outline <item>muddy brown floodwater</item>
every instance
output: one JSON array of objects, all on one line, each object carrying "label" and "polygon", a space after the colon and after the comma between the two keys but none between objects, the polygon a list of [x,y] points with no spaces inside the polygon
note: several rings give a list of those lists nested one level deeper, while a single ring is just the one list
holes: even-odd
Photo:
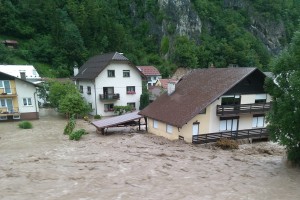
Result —
[{"label": "muddy brown floodwater", "polygon": [[35,199],[56,199],[69,200],[80,199],[84,200],[95,199],[113,200],[124,199],[167,200],[228,199],[300,199],[300,169],[287,166],[284,156],[284,149],[278,145],[269,142],[241,145],[239,150],[229,151],[187,144],[179,141],[169,141],[163,138],[147,133],[138,133],[131,129],[105,136],[97,134],[93,126],[82,120],[77,120],[77,128],[85,128],[90,133],[77,142],[69,140],[67,136],[62,134],[66,121],[59,116],[48,115],[40,117],[40,120],[32,121],[34,128],[29,130],[22,130],[17,127],[18,122],[0,122],[0,199],[4,200]]}]

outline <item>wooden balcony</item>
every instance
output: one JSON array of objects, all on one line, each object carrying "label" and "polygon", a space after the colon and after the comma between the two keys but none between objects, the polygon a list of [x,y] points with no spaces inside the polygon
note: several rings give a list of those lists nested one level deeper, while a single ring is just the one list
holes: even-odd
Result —
[{"label": "wooden balcony", "polygon": [[16,88],[0,88],[0,98],[12,97],[16,97],[17,95]]},{"label": "wooden balcony", "polygon": [[217,108],[216,113],[218,116],[237,115],[243,114],[258,113],[264,113],[270,110],[271,104],[269,103],[257,103],[253,104],[249,104],[231,105],[217,105]]},{"label": "wooden balcony", "polygon": [[204,144],[208,143],[215,142],[220,139],[223,138],[231,139],[235,140],[240,139],[247,139],[251,138],[258,139],[268,138],[268,133],[266,128],[256,128],[254,129],[248,129],[233,131],[228,131],[212,133],[203,134],[197,135],[193,135],[192,142],[192,143],[199,144]]},{"label": "wooden balcony", "polygon": [[104,101],[111,100],[119,100],[120,99],[120,95],[118,93],[116,94],[100,94],[100,96],[99,94],[100,100]]}]

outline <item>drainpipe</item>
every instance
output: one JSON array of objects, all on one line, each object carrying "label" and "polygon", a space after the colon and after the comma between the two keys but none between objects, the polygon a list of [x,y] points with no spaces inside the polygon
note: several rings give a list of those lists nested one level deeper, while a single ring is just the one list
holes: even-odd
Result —
[{"label": "drainpipe", "polygon": [[36,116],[39,120],[39,116],[37,108],[38,104],[36,96],[37,96],[37,87],[36,90],[34,93],[34,97],[35,107],[36,112]]},{"label": "drainpipe", "polygon": [[96,87],[95,80],[93,84],[94,86],[95,98],[95,102],[96,116],[98,114],[97,111],[97,100]]}]

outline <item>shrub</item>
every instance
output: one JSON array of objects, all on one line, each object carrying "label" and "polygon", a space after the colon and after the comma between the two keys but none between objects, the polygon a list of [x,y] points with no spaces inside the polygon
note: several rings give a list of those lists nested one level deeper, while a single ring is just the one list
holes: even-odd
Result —
[{"label": "shrub", "polygon": [[81,136],[87,134],[87,133],[84,129],[80,129],[75,131],[74,131],[70,134],[69,135],[69,139],[72,140],[76,140],[77,141],[81,139],[79,138],[83,137]]},{"label": "shrub", "polygon": [[222,138],[220,139],[216,142],[216,146],[221,148],[225,150],[226,149],[237,149],[239,148],[238,145],[237,141],[228,139],[226,138]]},{"label": "shrub", "polygon": [[32,122],[27,121],[23,121],[18,124],[19,128],[26,129],[30,129],[34,126],[30,123]]},{"label": "shrub", "polygon": [[94,119],[101,119],[102,118],[101,115],[96,115],[95,114]]},{"label": "shrub", "polygon": [[76,122],[74,116],[75,115],[72,115],[67,124],[64,130],[64,134],[67,135],[71,134],[75,127]]}]

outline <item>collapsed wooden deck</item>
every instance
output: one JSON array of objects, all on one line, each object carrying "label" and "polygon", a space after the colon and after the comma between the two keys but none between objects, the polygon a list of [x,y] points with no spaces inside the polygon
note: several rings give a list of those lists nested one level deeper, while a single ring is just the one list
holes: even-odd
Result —
[{"label": "collapsed wooden deck", "polygon": [[[105,134],[107,131],[108,128],[115,127],[122,127],[135,126],[139,126],[139,130],[141,130],[141,125],[146,125],[146,131],[147,129],[147,119],[142,116],[138,114],[138,111],[130,113],[129,113],[122,115],[109,118],[96,121],[92,122],[92,126],[93,124],[96,128],[97,133]],[[145,119],[145,123],[141,123],[141,119],[143,118]],[[105,131],[106,128],[106,132]]]}]

